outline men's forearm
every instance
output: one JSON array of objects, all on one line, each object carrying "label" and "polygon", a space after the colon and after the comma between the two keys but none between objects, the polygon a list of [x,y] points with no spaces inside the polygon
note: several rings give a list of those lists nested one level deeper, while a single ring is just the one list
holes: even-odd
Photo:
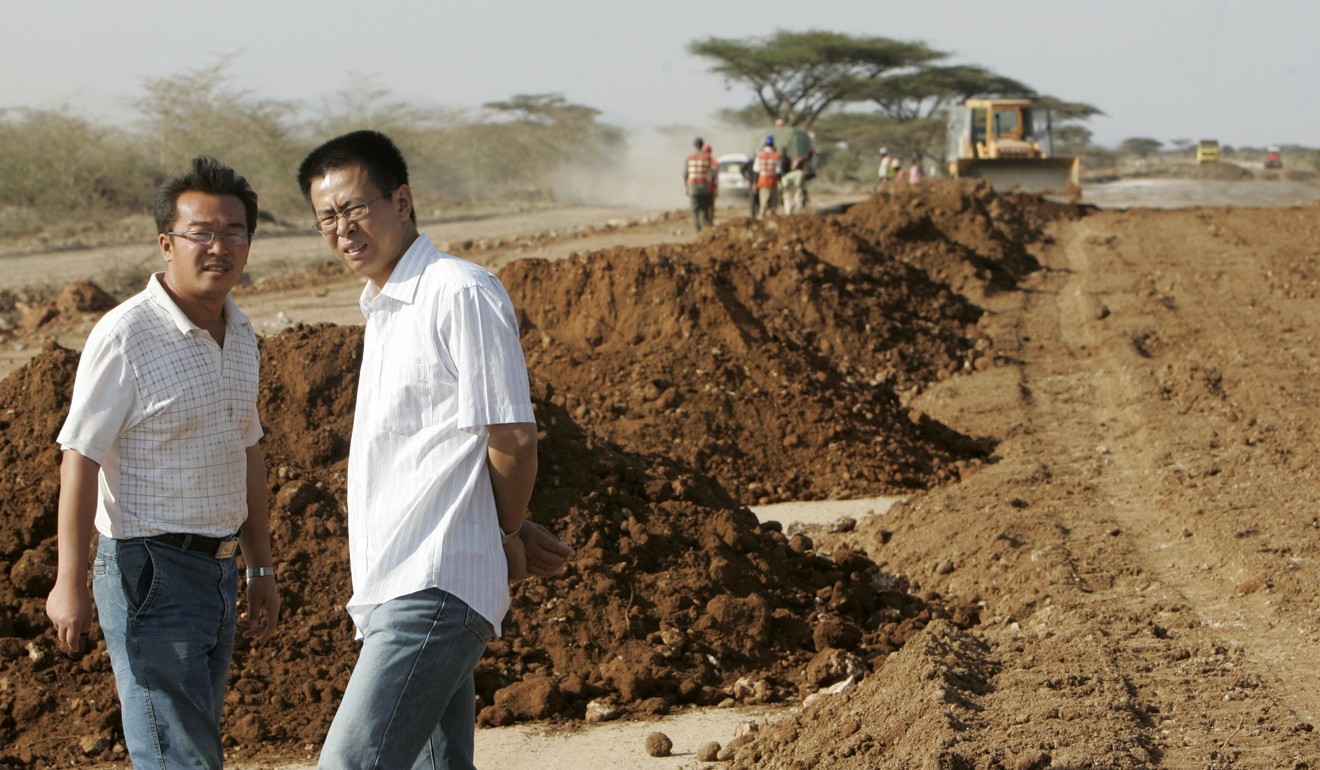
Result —
[{"label": "men's forearm", "polygon": [[247,568],[268,567],[273,566],[273,558],[270,544],[267,475],[263,451],[260,445],[255,445],[247,449],[247,518],[242,528],[239,542]]},{"label": "men's forearm", "polygon": [[94,531],[98,480],[100,465],[74,450],[66,450],[63,455],[60,470],[60,488],[57,513],[57,551],[58,555],[57,580],[83,584],[86,579],[90,546]]},{"label": "men's forearm", "polygon": [[65,450],[59,471],[61,480],[57,516],[57,539],[58,561],[56,582],[47,598],[46,611],[55,628],[57,638],[70,650],[82,649],[82,635],[89,631],[92,617],[91,597],[87,584],[88,557],[91,539],[95,530],[95,518],[99,464],[73,450]]},{"label": "men's forearm", "polygon": [[534,423],[491,426],[491,437],[488,449],[488,463],[500,528],[508,533],[517,530],[521,525],[532,494],[538,469],[536,429]]}]

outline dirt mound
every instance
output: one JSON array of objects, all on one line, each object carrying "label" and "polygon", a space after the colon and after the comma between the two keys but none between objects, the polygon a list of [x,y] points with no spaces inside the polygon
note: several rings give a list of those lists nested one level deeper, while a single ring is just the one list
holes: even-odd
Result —
[{"label": "dirt mound", "polygon": [[1010,290],[1039,266],[1025,246],[1040,239],[1042,226],[1049,221],[1082,215],[1084,209],[1031,196],[996,193],[985,180],[950,180],[918,185],[894,185],[851,208],[839,217],[840,222],[883,252],[915,266],[934,279],[974,298],[983,292]]},{"label": "dirt mound", "polygon": [[[761,525],[708,477],[662,458],[633,456],[588,436],[561,408],[543,399],[548,386],[537,378],[536,403],[545,459],[531,513],[581,547],[567,574],[551,582],[530,581],[517,587],[507,639],[494,642],[478,673],[482,724],[586,715],[588,702],[599,698],[617,713],[658,713],[683,702],[707,704],[731,697],[747,702],[773,701],[864,672],[932,619],[951,613],[905,592],[903,583],[884,575],[869,557],[847,551],[819,555],[804,537],[787,538],[774,524]],[[343,377],[356,368],[361,346],[360,328],[298,327],[263,341],[262,414],[268,430],[274,547],[279,556],[285,604],[281,633],[262,650],[240,639],[231,674],[225,742],[234,757],[248,756],[261,744],[295,747],[320,742],[349,675],[356,648],[342,603],[350,593],[344,518],[344,463],[355,387]],[[22,764],[81,756],[105,759],[121,757],[117,710],[103,640],[79,656],[58,652],[44,618],[43,599],[53,582],[57,455],[52,442],[66,410],[77,354],[53,346],[4,382],[6,480],[11,501],[28,499],[20,528],[6,528],[6,562],[11,580],[0,592],[1,680],[35,682],[36,688],[0,688],[0,733],[14,749],[0,760]],[[82,741],[46,743],[51,718]],[[975,620],[974,610],[956,610],[960,623]]]},{"label": "dirt mound", "polygon": [[[706,476],[661,458],[622,453],[582,431],[561,408],[539,402],[537,418],[544,430],[545,480],[533,498],[532,513],[580,545],[578,557],[562,580],[528,583],[516,592],[507,639],[494,643],[478,669],[480,691],[495,694],[479,717],[482,724],[500,724],[561,714],[584,718],[590,706],[622,713],[662,713],[679,703],[712,704],[731,697],[750,704],[794,697],[870,669],[932,619],[951,613],[906,592],[906,584],[884,574],[869,557],[845,549],[819,554],[806,536],[786,537],[775,523],[760,524]],[[975,611],[959,607],[952,614],[963,625],[975,621]]]},{"label": "dirt mound", "polygon": [[794,217],[763,224],[727,223],[693,246],[619,248],[556,262],[525,260],[507,266],[500,275],[520,310],[529,365],[555,384],[551,397],[593,432],[635,452],[670,457],[707,472],[745,503],[854,497],[917,489],[951,480],[986,456],[988,447],[903,407],[894,389],[914,393],[931,382],[974,367],[986,345],[973,339],[980,310],[912,267],[885,257],[846,229],[815,217]]}]

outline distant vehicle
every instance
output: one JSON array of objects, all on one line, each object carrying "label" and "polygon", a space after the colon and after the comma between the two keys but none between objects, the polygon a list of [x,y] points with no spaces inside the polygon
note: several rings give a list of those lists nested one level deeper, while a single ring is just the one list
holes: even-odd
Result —
[{"label": "distant vehicle", "polygon": [[1281,148],[1278,146],[1268,146],[1266,157],[1263,167],[1275,169],[1282,168]]},{"label": "distant vehicle", "polygon": [[1198,163],[1213,163],[1220,161],[1220,147],[1218,141],[1213,139],[1204,139],[1197,142],[1196,150],[1196,159]]},{"label": "distant vehicle", "polygon": [[745,195],[749,195],[752,189],[749,179],[744,176],[743,169],[751,160],[749,155],[741,153],[733,153],[719,155],[717,159],[718,169],[718,189],[721,195],[727,192],[739,192]]}]

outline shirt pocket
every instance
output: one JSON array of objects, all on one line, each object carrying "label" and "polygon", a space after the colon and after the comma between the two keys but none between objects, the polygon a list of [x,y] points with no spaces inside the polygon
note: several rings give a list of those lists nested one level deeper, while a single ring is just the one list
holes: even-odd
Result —
[{"label": "shirt pocket", "polygon": [[399,375],[401,381],[383,389],[386,395],[384,427],[391,432],[404,435],[413,435],[425,426],[435,424],[438,406],[437,389],[441,370],[438,365],[415,363],[401,368]]}]

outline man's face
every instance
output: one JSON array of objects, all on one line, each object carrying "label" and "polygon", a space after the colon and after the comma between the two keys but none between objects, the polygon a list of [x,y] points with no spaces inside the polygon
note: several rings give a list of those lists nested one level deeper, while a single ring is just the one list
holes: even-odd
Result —
[{"label": "man's face", "polygon": [[337,215],[346,210],[369,202],[365,215],[353,222],[342,216],[336,220],[334,228],[322,236],[339,259],[354,272],[367,278],[378,288],[384,287],[396,264],[416,237],[410,221],[411,193],[408,185],[402,185],[395,191],[378,190],[362,166],[355,165],[329,171],[326,175],[311,180],[310,195],[315,217],[319,220]]},{"label": "man's face", "polygon": [[[165,284],[176,296],[185,301],[222,301],[240,279],[247,264],[250,242],[235,244],[222,237],[215,237],[210,244],[200,244],[184,236],[160,234],[158,240],[162,255],[166,261]],[[203,231],[218,234],[248,233],[248,227],[243,202],[235,196],[209,194],[196,191],[186,191],[177,198],[176,218],[172,228],[173,232],[192,233]]]}]

